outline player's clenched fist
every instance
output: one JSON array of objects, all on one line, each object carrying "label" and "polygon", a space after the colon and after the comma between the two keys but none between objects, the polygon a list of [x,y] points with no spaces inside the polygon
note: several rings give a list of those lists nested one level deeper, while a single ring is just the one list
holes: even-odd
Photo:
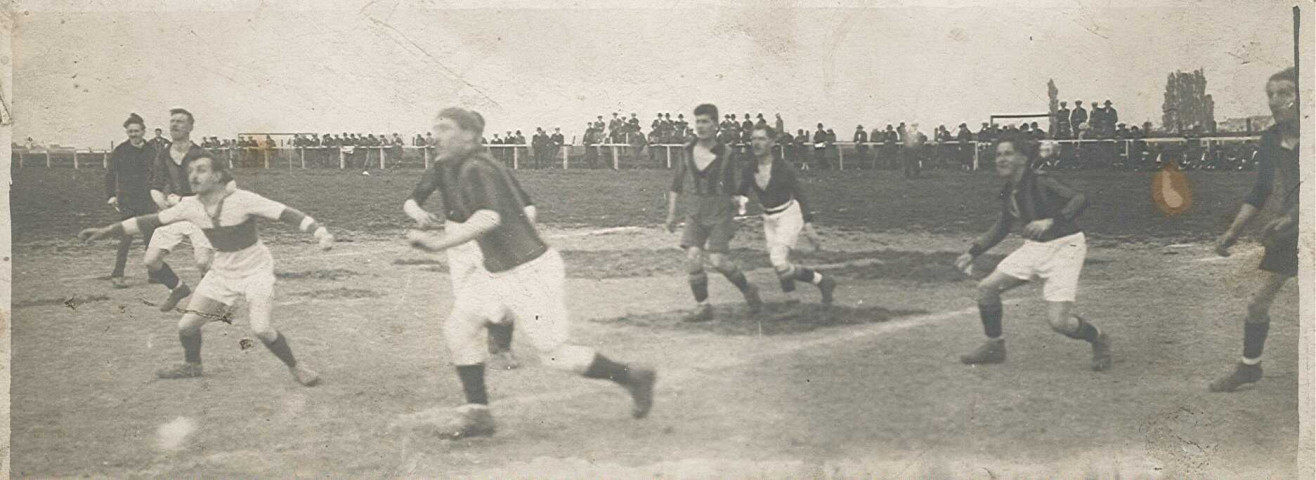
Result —
[{"label": "player's clenched fist", "polygon": [[321,226],[315,233],[320,249],[326,251],[332,249],[336,240],[334,236]]},{"label": "player's clenched fist", "polygon": [[956,259],[955,264],[956,268],[967,275],[971,275],[972,271],[971,269],[974,256],[967,252],[962,254]]}]

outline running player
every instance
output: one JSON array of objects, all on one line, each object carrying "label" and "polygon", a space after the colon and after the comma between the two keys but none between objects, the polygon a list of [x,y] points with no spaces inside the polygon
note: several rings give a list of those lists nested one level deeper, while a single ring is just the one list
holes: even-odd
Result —
[{"label": "running player", "polygon": [[175,205],[156,214],[141,216],[108,226],[83,230],[78,234],[81,239],[88,241],[114,236],[134,235],[154,227],[158,233],[166,225],[185,223],[193,225],[207,236],[216,249],[213,268],[204,275],[178,326],[179,338],[184,350],[184,363],[156,371],[159,378],[172,379],[198,377],[202,375],[201,350],[202,340],[201,327],[211,320],[225,319],[229,308],[239,299],[247,301],[250,328],[272,353],[288,367],[295,380],[304,386],[313,386],[319,382],[318,374],[297,362],[284,336],[271,325],[275,276],[272,256],[257,235],[257,218],[281,221],[316,236],[322,249],[327,250],[333,246],[334,237],[310,217],[297,210],[248,191],[226,188],[233,178],[226,164],[203,152],[190,160],[188,165],[189,191],[197,194],[183,198]]},{"label": "running player", "polygon": [[978,284],[978,302],[981,319],[988,340],[976,350],[961,357],[964,364],[991,364],[1005,362],[1006,353],[1002,330],[1003,309],[1000,294],[1037,278],[1043,281],[1043,297],[1049,303],[1048,318],[1052,329],[1071,338],[1090,342],[1093,352],[1091,367],[1094,371],[1106,371],[1111,365],[1110,341],[1107,336],[1094,326],[1072,312],[1086,253],[1085,236],[1075,220],[1089,204],[1085,195],[1060,182],[1048,174],[1031,169],[1025,139],[1006,138],[997,141],[995,163],[998,176],[1008,181],[999,194],[1003,212],[994,225],[956,260],[956,267],[969,274],[974,259],[1003,240],[1015,225],[1023,225],[1024,245],[1005,258],[992,273]]},{"label": "running player", "polygon": [[665,226],[669,232],[675,232],[678,198],[688,188],[693,198],[692,205],[687,205],[681,246],[686,252],[688,281],[697,304],[696,310],[684,319],[693,323],[713,320],[713,308],[708,302],[708,279],[704,269],[705,251],[710,264],[741,291],[748,304],[751,313],[756,313],[761,307],[761,301],[756,287],[749,282],[736,264],[726,257],[737,226],[735,219],[736,205],[732,197],[735,193],[736,156],[733,148],[718,139],[718,108],[711,104],[701,104],[694,110],[696,140],[687,144],[685,158],[678,164],[668,197],[668,210]]},{"label": "running player", "polygon": [[[486,286],[482,281],[489,273],[484,271],[482,254],[477,242],[468,242],[447,250],[448,268],[456,300],[450,313],[450,317],[461,317],[460,322],[484,322],[488,331],[488,343],[491,360],[496,361],[508,369],[518,369],[519,365],[511,349],[515,323],[514,316],[505,306],[491,303],[480,304],[475,293]],[[441,178],[445,170],[443,164],[435,162],[426,171],[410,197],[404,202],[403,211],[415,221],[420,229],[434,228],[444,224],[443,218],[425,210],[422,205],[441,185]],[[525,203],[524,212],[528,221],[535,223],[538,210],[516,180],[508,175],[518,196]],[[445,206],[457,200],[447,200],[447,192],[439,192]],[[455,221],[449,225],[459,226]]]},{"label": "running player", "polygon": [[[156,156],[156,150],[144,138],[144,119],[133,112],[123,124],[129,140],[116,146],[109,160],[105,180],[107,203],[121,215],[121,220],[157,212],[156,207],[152,201],[149,191],[152,164]],[[133,238],[125,235],[120,241],[110,279],[113,288],[127,288],[124,279],[126,262]],[[153,232],[147,230],[142,233],[144,244],[149,243]],[[154,280],[156,278],[153,274],[149,277]]]},{"label": "running player", "polygon": [[797,179],[794,167],[785,160],[775,158],[777,131],[763,123],[754,127],[751,136],[751,150],[756,160],[753,164],[746,166],[742,176],[738,193],[743,198],[755,195],[763,208],[764,231],[770,262],[776,272],[784,292],[794,292],[796,280],[811,283],[819,288],[824,305],[831,305],[836,282],[830,277],[825,277],[815,270],[791,264],[789,256],[802,230],[816,246],[817,236],[812,227],[812,218],[807,201]]},{"label": "running player", "polygon": [[[543,241],[525,210],[526,205],[510,172],[498,166],[479,142],[485,124],[480,114],[459,108],[446,108],[434,120],[439,166],[433,177],[444,200],[444,214],[448,222],[443,236],[436,238],[415,230],[407,231],[407,240],[413,247],[436,253],[474,241],[481,251],[485,273],[478,271],[480,286],[469,290],[461,301],[507,309],[524,322],[522,328],[550,367],[579,374],[589,378],[612,380],[627,389],[633,398],[633,417],[642,418],[650,412],[656,374],[652,369],[615,362],[589,348],[568,343],[569,321],[564,292],[565,274],[560,255]],[[452,423],[444,427],[443,434],[451,438],[492,435],[496,427],[488,407],[484,370],[485,351],[478,337],[486,319],[474,315],[453,316],[445,324],[445,336],[465,394],[466,404],[458,407]]]},{"label": "running player", "polygon": [[[190,163],[196,159],[209,154],[189,139],[194,125],[194,117],[187,109],[175,108],[170,110],[170,134],[172,142],[157,152],[152,175],[151,198],[161,211],[176,205],[184,198],[195,194],[188,181]],[[175,308],[180,301],[192,293],[190,287],[178,277],[163,259],[185,239],[191,244],[196,264],[204,277],[214,255],[214,251],[207,238],[195,225],[189,222],[179,222],[156,230],[151,237],[144,259],[148,269],[171,293],[159,307],[161,312],[167,312]]]},{"label": "running player", "polygon": [[1261,359],[1270,324],[1269,311],[1279,291],[1298,271],[1298,236],[1300,167],[1298,155],[1300,134],[1297,95],[1297,74],[1293,67],[1272,75],[1266,85],[1266,92],[1275,125],[1263,133],[1257,155],[1259,172],[1255,185],[1248,195],[1231,225],[1217,240],[1216,251],[1220,256],[1230,256],[1229,249],[1236,241],[1245,226],[1261,214],[1269,219],[1262,231],[1262,242],[1265,248],[1260,267],[1263,279],[1259,288],[1251,295],[1244,320],[1243,357],[1232,373],[1209,384],[1209,390],[1215,392],[1232,392],[1244,385],[1259,381],[1262,377]]}]

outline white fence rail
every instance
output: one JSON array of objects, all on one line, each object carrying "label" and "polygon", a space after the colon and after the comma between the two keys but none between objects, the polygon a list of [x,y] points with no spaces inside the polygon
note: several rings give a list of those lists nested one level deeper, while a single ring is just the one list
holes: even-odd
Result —
[{"label": "white fence rail", "polygon": [[[1259,137],[1206,137],[1198,139],[1172,138],[1077,140],[1055,140],[1062,147],[1057,166],[1079,168],[1138,168],[1150,163],[1158,165],[1169,157],[1189,168],[1209,168],[1218,163],[1228,164],[1225,169],[1250,162]],[[813,143],[778,145],[778,154],[806,168],[841,169],[896,169],[906,162],[916,162],[924,168],[953,168],[978,169],[993,157],[989,142],[968,141],[930,142],[914,148],[892,143],[871,143],[837,142],[818,149]],[[269,148],[214,148],[208,149],[239,169],[374,169],[427,168],[435,157],[435,148],[414,146],[296,147],[289,146]],[[527,145],[487,145],[494,157],[513,169],[536,169],[555,168],[666,169],[683,160],[686,154],[682,145],[670,144],[636,146],[627,144],[601,144],[597,145],[566,145],[539,152]],[[14,148],[11,161],[14,168],[106,168],[110,158],[110,150],[33,150]],[[747,152],[748,144],[734,144],[738,151]]]}]

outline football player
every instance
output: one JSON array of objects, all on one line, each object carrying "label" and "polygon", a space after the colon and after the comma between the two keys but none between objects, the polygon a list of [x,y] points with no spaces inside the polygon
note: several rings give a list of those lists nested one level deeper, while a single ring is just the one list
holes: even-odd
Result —
[{"label": "football player", "polygon": [[144,215],[100,228],[85,229],[78,234],[82,240],[89,241],[114,236],[135,235],[153,228],[159,233],[165,226],[183,223],[191,224],[206,237],[216,251],[211,269],[205,273],[178,326],[179,338],[184,350],[184,362],[158,371],[157,376],[162,379],[198,378],[203,372],[201,358],[202,326],[213,320],[226,320],[228,309],[240,298],[247,302],[251,330],[277,358],[287,366],[295,380],[306,387],[319,383],[318,374],[297,362],[285,336],[272,326],[273,289],[275,281],[273,257],[257,235],[257,219],[278,220],[315,236],[323,250],[331,249],[335,238],[312,218],[297,210],[249,191],[226,188],[233,178],[226,164],[207,153],[200,153],[187,163],[189,188],[195,195],[182,198],[178,203],[156,214]]}]

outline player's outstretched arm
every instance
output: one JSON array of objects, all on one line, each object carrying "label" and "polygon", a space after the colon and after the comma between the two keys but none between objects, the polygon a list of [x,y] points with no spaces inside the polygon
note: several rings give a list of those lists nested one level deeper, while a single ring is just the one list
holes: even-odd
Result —
[{"label": "player's outstretched arm", "polygon": [[139,216],[131,218],[102,227],[85,229],[79,232],[78,236],[81,241],[88,242],[108,238],[139,235],[142,231],[155,228],[178,221],[179,210],[176,206],[159,213]]},{"label": "player's outstretched arm", "polygon": [[972,263],[974,259],[992,248],[1003,240],[1008,233],[1013,221],[1013,216],[1007,211],[1003,210],[1000,216],[990,229],[974,242],[968,251],[960,256],[956,261],[956,267],[961,270],[967,273],[967,269]]},{"label": "player's outstretched arm", "polygon": [[315,219],[294,208],[284,206],[275,219],[287,224],[291,225],[303,232],[309,232],[319,241],[319,245],[322,250],[328,250],[332,248],[335,241],[334,236],[328,232],[326,228],[318,224]]},{"label": "player's outstretched arm", "polygon": [[436,227],[444,222],[439,217],[431,212],[427,211],[413,198],[409,198],[404,203],[403,210],[406,215],[417,223],[418,228],[424,229]]},{"label": "player's outstretched arm", "polygon": [[464,224],[464,228],[459,231],[447,231],[440,237],[435,237],[416,230],[408,230],[405,235],[406,242],[415,248],[435,253],[440,252],[476,239],[486,234],[501,225],[501,217],[498,212],[486,209],[481,209],[472,214]]}]

